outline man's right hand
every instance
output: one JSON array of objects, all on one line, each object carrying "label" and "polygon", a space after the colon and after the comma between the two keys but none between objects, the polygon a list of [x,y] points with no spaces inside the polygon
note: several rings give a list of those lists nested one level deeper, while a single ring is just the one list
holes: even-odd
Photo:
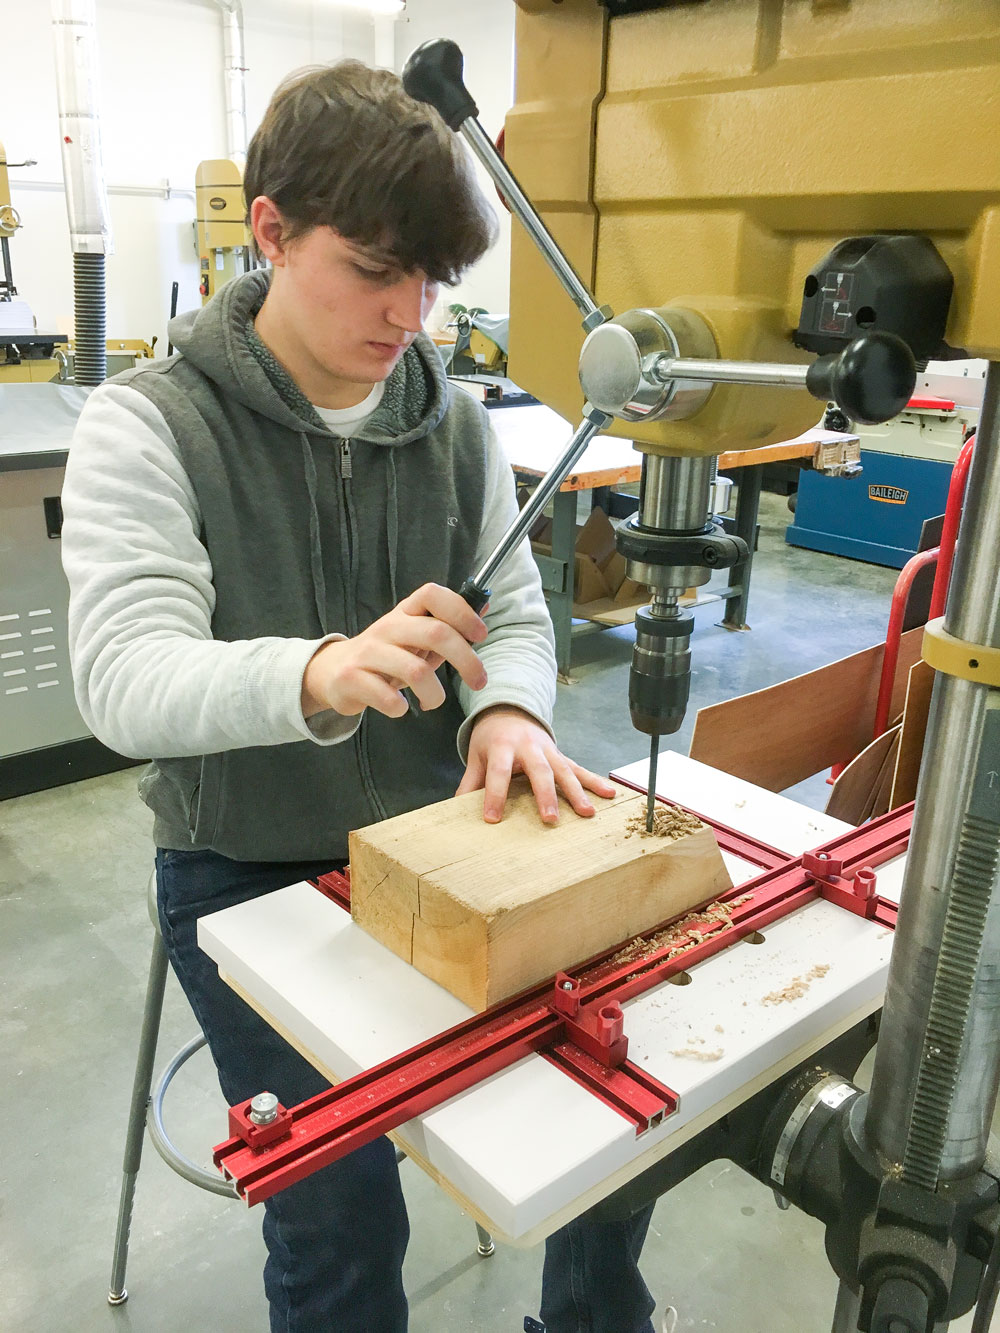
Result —
[{"label": "man's right hand", "polygon": [[423,710],[438,708],[445,700],[445,690],[435,671],[447,661],[473,691],[484,688],[487,679],[485,669],[471,645],[485,641],[488,627],[457,592],[429,582],[401,601],[396,607],[353,638],[326,643],[310,658],[303,676],[302,708],[305,719],[328,709],[351,717],[370,707],[392,718],[405,715],[409,707],[402,690],[409,687]]}]

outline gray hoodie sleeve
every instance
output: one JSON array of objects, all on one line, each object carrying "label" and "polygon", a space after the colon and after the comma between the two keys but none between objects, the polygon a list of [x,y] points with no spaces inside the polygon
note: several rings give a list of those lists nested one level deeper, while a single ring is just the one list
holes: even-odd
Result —
[{"label": "gray hoodie sleeve", "polygon": [[[490,602],[485,618],[490,636],[478,650],[489,679],[483,691],[471,691],[459,678],[458,695],[467,717],[458,734],[458,747],[464,762],[467,758],[469,738],[475,718],[486,709],[504,704],[518,706],[550,730],[556,691],[556,666],[552,626],[529,541],[525,540],[512,554],[493,582]],[[513,472],[493,429],[489,429],[489,460],[483,527],[474,562],[475,570],[487,559],[518,512]]]},{"label": "gray hoodie sleeve", "polygon": [[[62,558],[70,588],[69,638],[76,694],[83,717],[96,736],[121,753],[138,758],[183,756],[306,740],[333,745],[353,735],[361,720],[328,711],[304,720],[301,709],[301,683],[306,664],[320,646],[341,634],[312,640],[268,637],[232,643],[213,640],[211,626],[215,600],[210,559],[199,535],[201,523],[195,495],[163,416],[144,396],[123,385],[106,384],[94,391],[81,414],[71,447],[63,494]],[[472,718],[488,706],[516,704],[548,726],[555,694],[555,668],[551,628],[534,563],[526,542],[496,582],[487,620],[491,635],[480,651],[490,680],[478,694],[461,687],[461,701],[470,718],[460,731],[460,748],[464,751]],[[490,552],[516,509],[512,475],[497,441],[490,436],[490,479],[477,564]]]},{"label": "gray hoodie sleeve", "polygon": [[77,701],[87,725],[107,745],[129,757],[177,757],[310,739],[333,744],[353,734],[361,719],[325,712],[306,722],[301,711],[301,683],[306,663],[326,639],[311,640],[270,637],[232,643],[213,640],[211,626],[215,600],[209,556],[199,537],[200,517],[194,493],[162,415],[145,397],[125,386],[107,384],[94,391],[81,414],[71,447],[63,494],[62,559],[70,587],[69,639]]}]

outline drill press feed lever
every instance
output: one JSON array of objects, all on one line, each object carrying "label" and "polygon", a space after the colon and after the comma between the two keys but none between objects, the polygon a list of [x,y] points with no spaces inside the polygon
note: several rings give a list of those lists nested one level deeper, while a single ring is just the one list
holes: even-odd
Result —
[{"label": "drill press feed lever", "polygon": [[[609,306],[598,306],[558,246],[477,120],[478,107],[463,83],[463,54],[453,41],[438,39],[424,43],[409,57],[401,78],[408,94],[435,107],[451,129],[463,135],[581,313],[586,337],[579,357],[579,377],[586,399],[584,417],[567,449],[480,571],[463,585],[462,594],[477,611],[486,604],[490,581],[557,489],[594,434],[614,421],[684,420],[700,411],[716,383],[752,383],[805,388],[825,402],[833,400],[850,419],[868,423],[886,421],[904,409],[915,387],[916,369],[912,348],[894,331],[875,330],[819,349],[826,353],[811,365],[719,360],[715,336],[701,315],[683,308],[635,309],[615,318]],[[677,731],[684,717],[690,685],[689,618],[679,617],[678,599],[687,588],[707,582],[708,570],[729,567],[746,553],[740,540],[724,537],[711,523],[709,511],[710,466],[708,458],[674,458],[648,453],[644,456],[639,515],[619,531],[618,548],[628,561],[628,575],[652,588],[652,604],[639,616],[630,683],[632,724],[652,737],[650,785],[654,786],[657,737]],[[900,247],[852,244],[851,252],[822,260],[817,272],[850,261],[864,266],[863,280],[851,278],[849,287],[869,301],[884,290]],[[928,241],[916,263],[917,272],[931,271],[932,302],[940,310],[942,261]],[[891,310],[906,309],[895,325],[905,334],[912,326],[911,310],[895,290]],[[843,299],[837,309],[840,327],[856,327],[861,316]],[[822,305],[813,321],[826,328],[828,311]],[[875,314],[864,306],[865,327],[875,322]],[[803,346],[811,335],[808,327],[796,334]],[[811,275],[805,290],[822,288]],[[912,248],[903,246],[904,257],[912,259]]]},{"label": "drill press feed lever", "polygon": [[[900,413],[913,393],[916,376],[915,357],[907,342],[893,331],[874,330],[877,312],[867,304],[856,312],[847,298],[837,303],[836,329],[856,326],[852,316],[864,311],[864,327],[873,330],[841,347],[842,340],[833,339],[838,351],[811,366],[718,360],[714,334],[695,312],[677,309],[637,309],[615,318],[610,307],[597,305],[479,123],[477,104],[463,83],[464,60],[459,46],[448,39],[433,39],[418,47],[408,60],[401,79],[408,94],[435,107],[451,129],[461,134],[494,182],[581,313],[587,337],[580,354],[579,378],[589,405],[622,420],[686,419],[702,408],[714,383],[753,383],[804,388],[825,401],[832,398],[851,419],[874,425]],[[942,332],[951,290],[950,275],[931,243],[920,238],[892,237],[845,241],[806,278],[804,313],[811,295],[823,290],[814,274],[831,272],[838,279],[837,263],[866,261],[865,282],[855,283],[860,294],[873,274],[883,292],[886,271],[894,273],[893,312],[902,307],[898,325],[904,331],[921,326],[920,319],[931,307]],[[913,278],[921,284],[921,300],[909,303],[899,297]],[[914,263],[911,248],[873,242],[919,242],[920,253]],[[830,324],[826,306],[819,305],[819,330]],[[809,346],[810,329],[796,334],[797,345]]]}]

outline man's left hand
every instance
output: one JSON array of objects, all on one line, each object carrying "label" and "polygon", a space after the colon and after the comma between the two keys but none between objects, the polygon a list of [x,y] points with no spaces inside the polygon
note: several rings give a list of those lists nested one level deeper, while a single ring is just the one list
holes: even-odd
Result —
[{"label": "man's left hand", "polygon": [[611,782],[578,765],[562,754],[545,728],[525,712],[513,707],[496,707],[485,711],[475,721],[470,740],[467,768],[456,795],[485,788],[483,815],[485,822],[494,823],[501,821],[512,775],[523,773],[529,778],[542,821],[554,825],[559,817],[557,790],[561,792],[576,813],[583,817],[592,817],[596,810],[586,792],[609,798],[613,797],[617,790]]}]

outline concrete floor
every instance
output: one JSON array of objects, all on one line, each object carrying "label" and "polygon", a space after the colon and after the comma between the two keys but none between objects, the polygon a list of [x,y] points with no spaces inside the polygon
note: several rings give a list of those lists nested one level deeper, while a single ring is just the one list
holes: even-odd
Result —
[{"label": "concrete floor", "polygon": [[[105,1302],[119,1186],[122,1145],[149,954],[145,888],[151,860],[150,818],[135,794],[136,770],[4,802],[0,818],[0,1043],[7,1109],[0,1122],[0,1330],[51,1333],[103,1331],[248,1333],[268,1325],[260,1278],[263,1251],[257,1214],[191,1187],[173,1174],[147,1145],[136,1199],[126,1305],[112,1310]],[[777,1211],[769,1191],[721,1161],[698,1173],[659,1203],[643,1258],[643,1271],[660,1304],[676,1306],[681,1330],[719,1329],[731,1333],[822,1333],[830,1327],[837,1283],[824,1257],[820,1225],[798,1213]],[[788,547],[782,539],[788,515],[783,498],[765,495],[750,609],[751,633],[731,634],[717,627],[719,607],[698,609],[693,646],[695,673],[688,724],[673,742],[686,751],[695,708],[793,676],[883,638],[894,572]],[[474,1226],[415,1166],[401,1168],[414,1231],[405,1269],[413,1333],[517,1333],[525,1313],[536,1313],[542,1251],[501,1249],[488,1261],[476,1258]],[[599,772],[640,757],[647,749],[628,722],[626,684],[633,632],[624,629],[581,638],[574,647],[574,683],[560,687],[556,721],[563,748]],[[225,1112],[208,1057],[201,1053],[184,1069],[168,1100],[167,1120],[176,1142],[200,1161],[225,1133]],[[166,1057],[194,1032],[194,1022],[173,977],[169,979],[160,1050]],[[821,807],[827,790],[821,777],[797,788],[798,799]]]}]

